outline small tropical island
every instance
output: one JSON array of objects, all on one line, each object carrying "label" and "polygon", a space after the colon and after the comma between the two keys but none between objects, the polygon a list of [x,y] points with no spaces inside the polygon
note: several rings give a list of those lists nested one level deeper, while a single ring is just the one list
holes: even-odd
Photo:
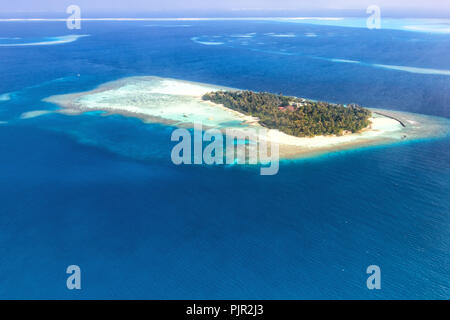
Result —
[{"label": "small tropical island", "polygon": [[355,104],[351,104],[346,106],[339,104],[308,100],[303,98],[292,97],[263,92],[259,93],[250,91],[215,91],[203,94],[202,99],[223,105],[225,107],[259,119],[259,124],[270,129],[276,129],[286,134],[298,137],[313,137],[319,135],[335,135],[340,136],[347,133],[355,133],[359,132],[370,125],[369,119],[372,115],[371,111]]},{"label": "small tropical island", "polygon": [[28,112],[21,116],[25,120],[51,112],[57,112],[69,115],[76,115],[93,111],[100,112],[103,116],[116,114],[128,117],[136,117],[147,123],[158,123],[177,127],[192,128],[195,123],[201,123],[204,128],[217,128],[225,134],[229,131],[236,133],[247,133],[249,129],[268,129],[259,138],[279,145],[279,157],[288,159],[308,157],[331,152],[385,144],[393,144],[404,141],[449,135],[448,119],[439,118],[399,111],[372,108],[368,109],[354,104],[345,105],[314,101],[302,98],[262,92],[260,93],[215,85],[153,76],[141,76],[124,78],[103,84],[89,91],[65,94],[48,97],[43,101],[62,107],[54,111],[39,110]]}]

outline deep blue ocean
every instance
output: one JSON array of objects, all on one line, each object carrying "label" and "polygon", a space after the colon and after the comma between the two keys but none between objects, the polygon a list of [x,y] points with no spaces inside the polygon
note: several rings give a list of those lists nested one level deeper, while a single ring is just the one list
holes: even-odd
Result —
[{"label": "deep blue ocean", "polygon": [[[376,64],[443,70],[450,70],[450,35],[383,29],[379,30],[269,21],[171,21],[83,22],[81,30],[67,30],[65,22],[0,22],[0,43],[49,41],[45,38],[81,34],[91,35],[72,42],[52,45],[0,46],[0,119],[0,257],[0,298],[39,299],[109,298],[196,299],[450,299],[450,137],[334,153],[310,159],[282,162],[277,176],[260,176],[259,169],[251,166],[175,166],[170,159],[172,127],[156,124],[145,124],[138,119],[90,113],[74,116],[53,113],[22,120],[21,113],[36,110],[52,110],[58,107],[41,101],[48,96],[90,90],[105,82],[134,75],[154,75],[245,89],[294,95],[314,99],[413,112],[450,118],[450,75],[428,74],[372,67]],[[82,290],[66,289],[66,266],[79,264],[82,274]],[[366,289],[366,267],[377,264],[381,269],[381,290]],[[341,63],[332,59],[358,60],[365,64]],[[252,34],[251,39],[235,35]]]}]

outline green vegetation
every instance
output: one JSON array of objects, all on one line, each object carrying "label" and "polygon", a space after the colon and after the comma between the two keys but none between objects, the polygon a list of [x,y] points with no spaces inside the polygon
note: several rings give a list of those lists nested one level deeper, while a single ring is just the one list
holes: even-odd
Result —
[{"label": "green vegetation", "polygon": [[332,134],[341,135],[347,132],[357,132],[369,125],[368,119],[371,115],[370,111],[357,105],[353,104],[345,106],[337,104],[332,104],[324,102],[317,102],[299,98],[273,94],[269,93],[259,93],[248,91],[220,91],[207,93],[201,98],[223,105],[228,108],[259,118],[259,123],[264,126],[271,129],[277,129],[287,134],[300,137],[320,135],[330,135]]}]

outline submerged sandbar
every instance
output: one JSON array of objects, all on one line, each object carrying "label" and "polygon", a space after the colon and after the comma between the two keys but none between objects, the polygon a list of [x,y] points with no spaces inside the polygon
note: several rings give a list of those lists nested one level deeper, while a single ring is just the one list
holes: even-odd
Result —
[{"label": "submerged sandbar", "polygon": [[[181,127],[191,127],[195,123],[201,123],[206,127],[224,130],[230,128],[244,132],[252,128],[261,128],[258,119],[227,108],[222,105],[202,100],[202,96],[207,92],[223,90],[231,91],[236,89],[201,83],[150,76],[143,77],[130,77],[106,83],[93,90],[85,92],[53,96],[44,100],[62,106],[61,112],[67,114],[78,114],[89,111],[105,111],[111,114],[118,114],[140,118],[146,122],[161,123]],[[447,135],[450,121],[448,119],[403,112],[370,108],[372,112],[369,126],[358,133],[350,133],[339,136],[333,135],[309,137],[297,137],[286,134],[275,129],[268,130],[267,136],[259,137],[279,144],[280,156],[286,158],[298,158],[323,153],[366,146],[395,143],[404,141],[442,136]]]}]

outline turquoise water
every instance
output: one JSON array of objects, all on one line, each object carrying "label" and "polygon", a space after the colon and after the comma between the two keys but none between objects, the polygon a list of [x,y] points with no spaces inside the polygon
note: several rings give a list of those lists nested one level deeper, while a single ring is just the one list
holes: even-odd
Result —
[{"label": "turquoise water", "polygon": [[[149,22],[83,22],[80,34],[91,36],[60,44],[0,48],[0,124],[0,298],[185,298],[276,299],[317,298],[321,299],[450,298],[450,217],[450,139],[444,138],[328,154],[311,159],[282,162],[277,176],[259,176],[259,168],[248,166],[174,166],[170,159],[172,127],[96,112],[73,116],[52,113],[29,119],[20,119],[22,113],[35,110],[56,110],[57,106],[41,101],[48,96],[90,90],[103,83],[128,76],[155,75],[231,87],[288,94],[322,100],[414,112],[448,118],[450,77],[444,74],[428,74],[373,67],[374,64],[450,71],[448,35],[387,29],[375,30],[334,26],[264,21],[207,21],[169,22],[148,27]],[[20,23],[1,22],[0,38],[19,37],[33,42],[71,34],[61,22]],[[77,263],[82,269],[82,291],[66,290],[66,266]],[[381,266],[382,290],[373,291],[366,289],[366,267],[373,264]],[[196,37],[218,41],[224,45],[207,45],[191,40]],[[324,60],[317,57],[365,62],[360,64]],[[269,34],[294,34],[296,36],[274,37]],[[231,36],[254,33],[251,38]]]}]

